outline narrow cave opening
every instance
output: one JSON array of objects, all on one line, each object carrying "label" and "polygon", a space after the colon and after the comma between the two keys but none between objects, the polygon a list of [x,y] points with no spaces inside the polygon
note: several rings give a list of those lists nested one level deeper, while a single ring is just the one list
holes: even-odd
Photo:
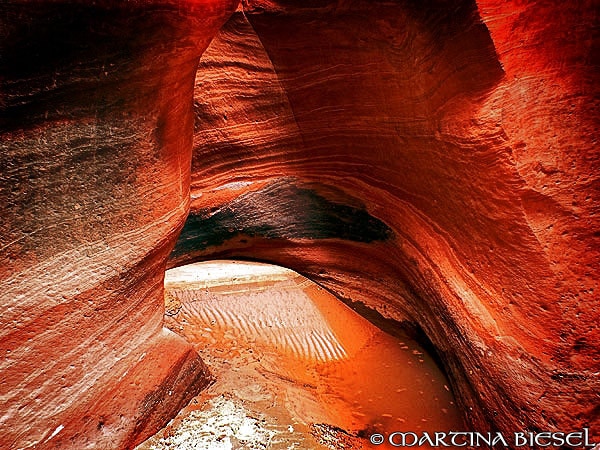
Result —
[{"label": "narrow cave opening", "polygon": [[368,440],[376,433],[388,434],[394,431],[432,432],[465,429],[446,377],[431,354],[406,331],[380,328],[350,308],[322,287],[290,269],[257,262],[221,260],[191,264],[168,270],[165,276],[165,325],[191,343],[207,364],[215,381],[190,402],[167,427],[141,445],[137,449],[196,448],[218,449],[223,448],[376,448]]}]

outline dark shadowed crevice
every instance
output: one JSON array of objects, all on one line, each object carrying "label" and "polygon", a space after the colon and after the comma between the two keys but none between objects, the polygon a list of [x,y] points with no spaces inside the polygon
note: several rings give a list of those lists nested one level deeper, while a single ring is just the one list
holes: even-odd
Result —
[{"label": "dark shadowed crevice", "polygon": [[[385,223],[374,217],[355,199],[331,187],[316,183],[304,184],[293,178],[281,178],[258,190],[243,194],[226,204],[220,205],[218,209],[204,209],[192,212],[188,218],[171,256],[173,258],[217,246],[239,235],[272,239],[338,239],[366,243],[391,239],[394,233]],[[321,192],[334,191],[337,197],[335,201],[329,200]]]}]

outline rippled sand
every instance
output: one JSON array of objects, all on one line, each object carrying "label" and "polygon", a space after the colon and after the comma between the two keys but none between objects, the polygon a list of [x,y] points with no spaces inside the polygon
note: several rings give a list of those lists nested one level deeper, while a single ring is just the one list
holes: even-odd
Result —
[{"label": "rippled sand", "polygon": [[199,396],[165,429],[142,445],[140,449],[193,448],[200,449],[269,448],[276,449],[369,448],[368,437],[372,432],[465,430],[446,380],[429,355],[409,338],[398,339],[383,332],[320,287],[291,270],[263,264],[240,262],[211,262],[192,265],[166,271],[166,325],[193,343],[213,372],[216,382]]}]

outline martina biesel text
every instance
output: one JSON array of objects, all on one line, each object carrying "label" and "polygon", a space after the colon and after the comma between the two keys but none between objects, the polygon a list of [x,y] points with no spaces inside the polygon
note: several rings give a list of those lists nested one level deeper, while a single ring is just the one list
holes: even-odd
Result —
[{"label": "martina biesel text", "polygon": [[375,445],[387,443],[395,447],[417,447],[425,445],[433,447],[480,447],[495,446],[540,448],[554,446],[560,447],[565,445],[577,448],[594,448],[596,444],[589,442],[589,428],[584,428],[580,431],[567,433],[563,432],[516,432],[511,435],[506,435],[502,433],[456,432],[404,432],[397,431],[389,434],[386,438],[383,434],[375,433],[370,436],[370,442]]}]

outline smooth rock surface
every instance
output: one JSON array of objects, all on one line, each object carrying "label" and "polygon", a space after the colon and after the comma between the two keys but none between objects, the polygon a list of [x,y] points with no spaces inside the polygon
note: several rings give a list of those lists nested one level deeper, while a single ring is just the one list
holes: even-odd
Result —
[{"label": "smooth rock surface", "polygon": [[[588,425],[598,442],[600,425],[599,199],[597,1],[572,2],[327,0],[323,1],[245,0],[239,10],[234,0],[145,1],[17,0],[0,3],[0,326],[0,448],[128,448],[161,427],[210,377],[190,345],[163,329],[163,277],[168,254],[170,267],[202,259],[240,257],[267,261],[295,269],[358,308],[363,304],[428,335],[442,360],[473,429],[576,431]],[[197,61],[215,35],[197,71]]]},{"label": "smooth rock surface", "polygon": [[129,448],[156,431],[210,380],[207,369],[188,343],[163,328],[163,281],[165,264],[189,209],[189,180],[193,122],[191,102],[195,69],[200,55],[236,4],[230,1],[76,1],[6,1],[0,4],[0,279],[1,328],[0,333],[0,448],[43,448],[104,449]]},{"label": "smooth rock surface", "polygon": [[477,1],[388,2],[384,1],[298,2],[248,0],[222,29],[205,54],[196,77],[196,124],[192,173],[192,211],[169,264],[219,257],[253,258],[293,268],[350,302],[361,302],[389,317],[420,326],[434,343],[449,372],[470,423],[478,430],[577,430],[589,425],[597,435],[600,422],[598,267],[599,254],[598,129],[597,13],[591,1],[565,4]]}]

